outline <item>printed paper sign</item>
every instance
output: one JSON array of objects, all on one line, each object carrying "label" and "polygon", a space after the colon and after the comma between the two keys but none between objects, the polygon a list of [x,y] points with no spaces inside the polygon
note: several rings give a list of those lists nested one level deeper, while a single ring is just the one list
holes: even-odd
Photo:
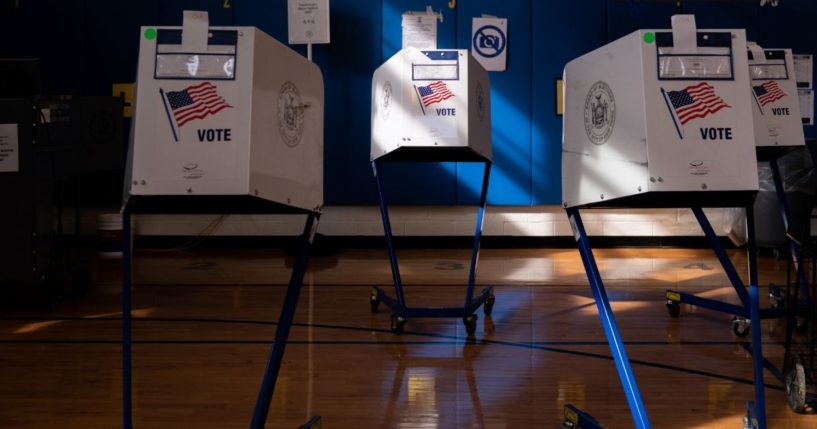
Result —
[{"label": "printed paper sign", "polygon": [[797,80],[797,84],[798,88],[811,89],[813,88],[812,84],[812,55],[807,55],[795,54],[793,56],[795,72],[795,76]]},{"label": "printed paper sign", "polygon": [[814,119],[813,115],[814,111],[814,93],[812,89],[802,90],[798,90],[798,91],[802,121],[803,125],[814,125]]},{"label": "printed paper sign", "polygon": [[504,71],[506,68],[507,46],[508,42],[507,33],[507,19],[501,18],[473,18],[472,25],[472,40],[471,53],[480,64],[488,71]]},{"label": "printed paper sign", "polygon": [[289,39],[289,44],[315,44],[330,43],[329,0],[288,0],[288,17]]},{"label": "printed paper sign", "polygon": [[0,124],[0,173],[5,172],[19,172],[19,145],[17,124]]},{"label": "printed paper sign", "polygon": [[402,15],[402,48],[404,49],[410,46],[422,50],[433,50],[437,49],[437,15],[433,13],[421,12],[407,12]]}]

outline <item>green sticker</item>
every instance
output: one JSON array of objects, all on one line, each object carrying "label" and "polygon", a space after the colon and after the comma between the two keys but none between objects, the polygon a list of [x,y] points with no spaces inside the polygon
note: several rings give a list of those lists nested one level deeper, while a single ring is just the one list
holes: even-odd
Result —
[{"label": "green sticker", "polygon": [[152,40],[156,38],[157,34],[157,32],[155,28],[149,28],[145,30],[144,35],[147,40]]},{"label": "green sticker", "polygon": [[653,43],[655,41],[655,37],[654,33],[650,32],[646,32],[643,37],[644,41],[649,44]]}]

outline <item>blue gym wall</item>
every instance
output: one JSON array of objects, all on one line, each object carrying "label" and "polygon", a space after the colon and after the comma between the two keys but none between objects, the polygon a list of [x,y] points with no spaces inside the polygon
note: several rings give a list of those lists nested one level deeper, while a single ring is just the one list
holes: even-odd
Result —
[{"label": "blue gym wall", "polygon": [[[488,203],[504,205],[556,204],[560,202],[560,156],[561,118],[555,115],[555,82],[568,60],[639,28],[667,28],[673,13],[695,13],[699,28],[747,28],[748,38],[768,47],[789,47],[798,53],[817,54],[817,32],[809,31],[817,20],[817,3],[813,0],[781,0],[779,7],[759,7],[759,0],[732,1],[604,0],[551,1],[539,0],[458,0],[456,8],[449,8],[449,0],[330,0],[332,44],[314,46],[314,60],[323,70],[326,88],[325,135],[325,198],[328,205],[376,204],[376,195],[369,162],[370,81],[373,70],[401,47],[400,14],[408,10],[425,10],[426,4],[444,13],[444,22],[438,26],[438,43],[441,48],[470,48],[471,18],[485,14],[508,18],[507,72],[491,72],[494,163]],[[45,94],[109,95],[112,83],[134,81],[140,25],[180,25],[182,9],[208,10],[212,25],[255,25],[281,41],[287,41],[286,0],[2,0],[0,14],[0,57],[40,57]],[[384,174],[389,201],[410,204],[471,204],[477,200],[482,170],[481,165],[470,163],[388,165]],[[817,136],[814,127],[806,127],[807,138]],[[304,53],[303,45],[294,48]]]}]

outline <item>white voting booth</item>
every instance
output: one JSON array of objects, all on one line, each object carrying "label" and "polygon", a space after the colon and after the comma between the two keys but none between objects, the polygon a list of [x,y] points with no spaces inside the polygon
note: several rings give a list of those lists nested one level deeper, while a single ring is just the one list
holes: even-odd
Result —
[{"label": "white voting booth", "polygon": [[[562,161],[562,181],[563,203],[572,227],[602,322],[636,427],[642,429],[651,428],[580,214],[580,209],[602,207],[674,207],[691,209],[743,305],[727,304],[667,290],[667,306],[676,318],[682,302],[731,313],[751,320],[756,392],[754,404],[748,408],[750,416],[765,428],[765,414],[757,284],[752,205],[758,186],[750,80],[745,31],[738,29],[697,29],[693,15],[672,16],[672,29],[648,29],[636,31],[569,62],[564,69],[564,119]],[[720,246],[717,236],[703,211],[703,207],[735,207],[746,207],[749,230],[749,289]]]},{"label": "white voting booth", "polygon": [[410,47],[400,51],[375,70],[372,82],[372,126],[371,159],[374,160],[397,152],[420,153],[442,153],[446,149],[458,151],[471,151],[475,156],[490,160],[492,155],[491,148],[490,85],[487,71],[465,50],[437,50],[423,51]]},{"label": "white voting booth", "polygon": [[743,30],[716,30],[696,31],[694,20],[676,23],[673,30],[640,30],[569,62],[564,69],[565,106],[562,162],[563,176],[563,200],[566,207],[603,203],[616,204],[610,200],[653,193],[740,191],[756,191],[758,186],[750,94],[745,34]]},{"label": "white voting booth", "polygon": [[749,71],[751,82],[752,107],[756,145],[760,147],[799,146],[805,145],[803,126],[801,118],[793,56],[790,49],[765,49],[753,43],[748,43]]},{"label": "white voting booth", "polygon": [[130,215],[144,213],[210,213],[307,214],[299,251],[286,294],[281,315],[253,414],[251,428],[264,428],[305,271],[311,245],[323,205],[323,124],[324,92],[321,72],[317,66],[263,32],[254,27],[209,27],[207,12],[185,11],[183,26],[142,27],[133,126],[127,167],[123,219],[123,427],[132,428],[130,295],[131,251]]},{"label": "white voting booth", "polygon": [[[184,27],[167,27],[143,28],[143,33],[150,30],[149,37],[143,35],[140,46],[132,151],[128,165],[129,173],[128,193],[132,196],[246,196],[267,200],[300,209],[319,211],[323,204],[323,81],[319,68],[286,46],[254,27],[208,27],[206,21],[187,19]],[[230,212],[230,207],[220,207],[225,212]]]},{"label": "white voting booth", "polygon": [[[490,88],[488,73],[466,50],[437,49],[424,50],[408,47],[397,53],[375,70],[372,81],[371,144],[371,160],[376,181],[396,296],[392,298],[379,288],[374,288],[370,297],[371,311],[376,312],[381,301],[392,310],[391,329],[395,334],[401,334],[408,317],[461,317],[470,336],[476,331],[476,311],[481,305],[486,315],[490,315],[495,299],[491,287],[485,288],[477,297],[473,297],[477,262],[492,158]],[[411,308],[406,303],[393,242],[387,206],[383,190],[382,175],[383,161],[471,161],[484,162],[485,166],[465,302],[462,307]]]}]

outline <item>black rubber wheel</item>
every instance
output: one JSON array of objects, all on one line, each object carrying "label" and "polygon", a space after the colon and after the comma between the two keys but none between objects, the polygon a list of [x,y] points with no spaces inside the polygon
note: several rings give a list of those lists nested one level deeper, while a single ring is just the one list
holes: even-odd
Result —
[{"label": "black rubber wheel", "polygon": [[476,325],[478,318],[477,314],[472,314],[463,318],[463,320],[466,329],[466,333],[470,336],[475,334],[476,330]]},{"label": "black rubber wheel", "polygon": [[732,332],[737,336],[741,338],[745,337],[749,334],[751,326],[749,320],[744,320],[736,318],[732,322]]},{"label": "black rubber wheel", "polygon": [[408,321],[404,317],[396,315],[397,314],[392,314],[390,319],[391,321],[391,325],[390,330],[396,335],[402,335],[406,321]]},{"label": "black rubber wheel", "polygon": [[672,301],[668,301],[666,304],[669,314],[671,318],[678,318],[680,315],[680,304],[677,302]]},{"label": "black rubber wheel", "polygon": [[791,410],[798,413],[803,413],[806,409],[806,392],[807,388],[806,383],[804,367],[802,361],[798,355],[791,355],[787,360],[787,364],[784,370],[785,383],[785,387],[787,402]]},{"label": "black rubber wheel", "polygon": [[377,297],[373,292],[370,296],[370,309],[373,314],[377,313],[379,307],[380,301]]},{"label": "black rubber wheel", "polygon": [[483,309],[484,315],[489,316],[491,315],[495,302],[495,296],[491,293],[486,299],[486,300],[483,305]]}]

